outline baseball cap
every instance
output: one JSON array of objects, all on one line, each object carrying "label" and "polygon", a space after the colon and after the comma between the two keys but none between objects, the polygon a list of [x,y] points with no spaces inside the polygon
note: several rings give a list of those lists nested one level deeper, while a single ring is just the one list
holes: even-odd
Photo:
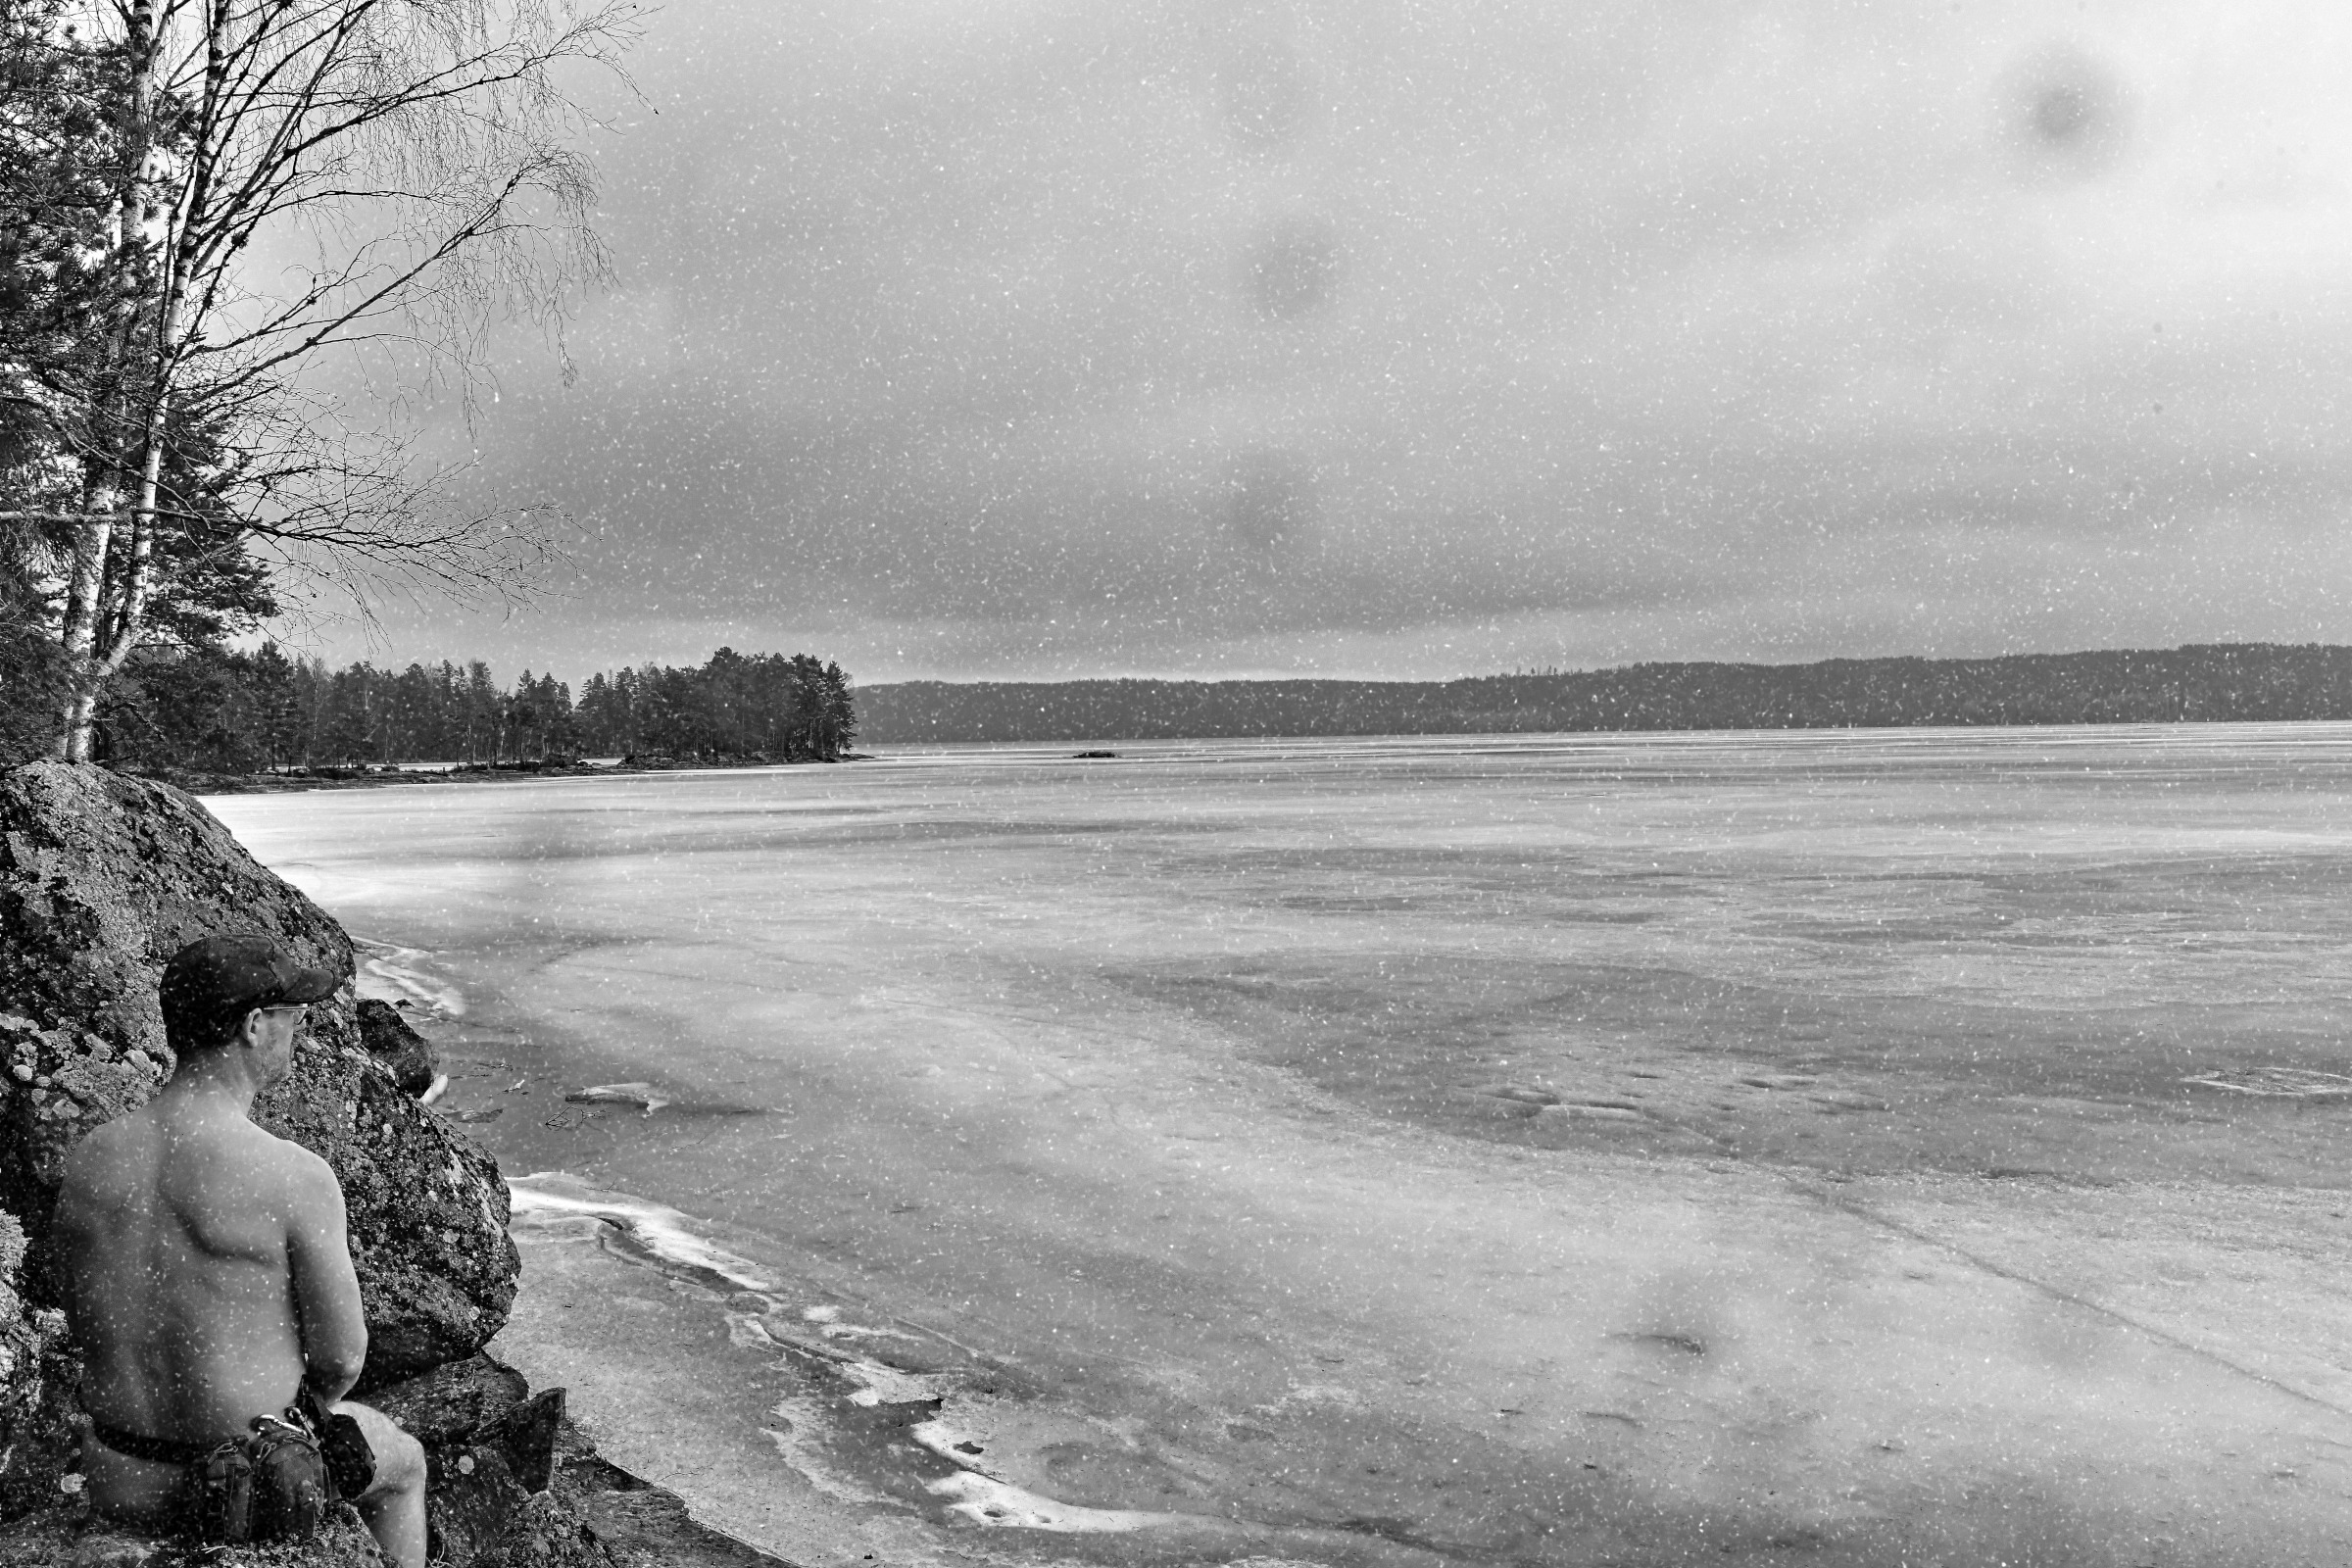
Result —
[{"label": "baseball cap", "polygon": [[223,934],[203,938],[182,948],[168,961],[159,988],[159,999],[167,1023],[206,1024],[238,1017],[255,1008],[306,1004],[329,998],[337,989],[338,979],[327,971],[303,966],[273,939],[258,934]]}]

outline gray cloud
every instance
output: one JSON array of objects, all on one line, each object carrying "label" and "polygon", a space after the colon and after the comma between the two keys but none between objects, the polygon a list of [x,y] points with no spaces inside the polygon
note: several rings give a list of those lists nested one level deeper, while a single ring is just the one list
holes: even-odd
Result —
[{"label": "gray cloud", "polygon": [[782,4],[702,0],[664,12],[635,65],[650,105],[603,154],[620,285],[578,323],[575,385],[519,357],[480,433],[492,478],[563,500],[589,529],[564,607],[488,633],[429,611],[388,619],[396,653],[537,648],[560,663],[822,641],[861,674],[1316,668],[1400,675],[1593,659],[1984,650],[2239,635],[2341,638],[2351,230],[2347,36],[2304,7],[2245,7],[2221,40],[2195,6],[1612,6]]}]

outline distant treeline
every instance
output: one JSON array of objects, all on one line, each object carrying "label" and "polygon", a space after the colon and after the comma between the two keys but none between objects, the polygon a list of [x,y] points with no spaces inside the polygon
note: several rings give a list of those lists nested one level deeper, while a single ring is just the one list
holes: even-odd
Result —
[{"label": "distant treeline", "polygon": [[1057,683],[912,682],[864,688],[859,697],[868,743],[1010,742],[1324,735],[2048,724],[2352,718],[2352,648],[2318,645],[2230,644],[1969,660],[1835,660],[1808,664],[1647,663],[1589,672],[1498,675],[1431,683],[1320,680],[1083,680]]},{"label": "distant treeline", "polygon": [[849,677],[838,665],[807,655],[742,655],[723,647],[699,668],[648,664],[590,676],[576,698],[565,683],[525,670],[511,686],[500,686],[485,662],[412,664],[397,671],[360,662],[336,670],[267,644],[254,653],[207,649],[142,658],[99,712],[98,754],[111,762],[217,773],[242,773],[281,767],[416,761],[495,763],[604,756],[796,760],[835,760],[852,745],[858,731]]}]

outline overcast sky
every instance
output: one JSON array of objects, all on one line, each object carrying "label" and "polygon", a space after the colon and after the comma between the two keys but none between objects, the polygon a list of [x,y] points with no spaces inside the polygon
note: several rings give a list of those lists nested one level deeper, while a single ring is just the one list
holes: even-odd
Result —
[{"label": "overcast sky", "polygon": [[618,284],[584,312],[567,387],[544,355],[517,354],[478,430],[487,479],[565,506],[583,530],[564,598],[514,617],[393,607],[375,640],[330,626],[315,646],[335,659],[481,658],[579,676],[622,661],[698,662],[717,645],[833,656],[866,683],[909,676],[1318,673],[1416,677],[1651,659],[1971,654],[2244,638],[2352,642],[2352,8],[2317,3],[1630,3],[866,0],[671,0],[631,59],[646,104],[598,148]]}]

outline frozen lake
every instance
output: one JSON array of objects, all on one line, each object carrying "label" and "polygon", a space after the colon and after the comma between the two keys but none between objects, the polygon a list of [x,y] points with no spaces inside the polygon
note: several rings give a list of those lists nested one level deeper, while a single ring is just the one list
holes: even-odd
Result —
[{"label": "frozen lake", "polygon": [[[2352,1294],[2343,1286],[2352,867],[2352,725],[1119,745],[1111,761],[1054,749],[912,751],[858,765],[216,798],[208,803],[251,849],[379,945],[376,983],[445,1002],[456,1113],[525,1182],[526,1292],[504,1348],[726,1524],[808,1564],[912,1557],[1377,1561],[2142,1563],[2343,1561],[2352,1530]],[[641,1083],[659,1109],[562,1098],[602,1083]]]}]

